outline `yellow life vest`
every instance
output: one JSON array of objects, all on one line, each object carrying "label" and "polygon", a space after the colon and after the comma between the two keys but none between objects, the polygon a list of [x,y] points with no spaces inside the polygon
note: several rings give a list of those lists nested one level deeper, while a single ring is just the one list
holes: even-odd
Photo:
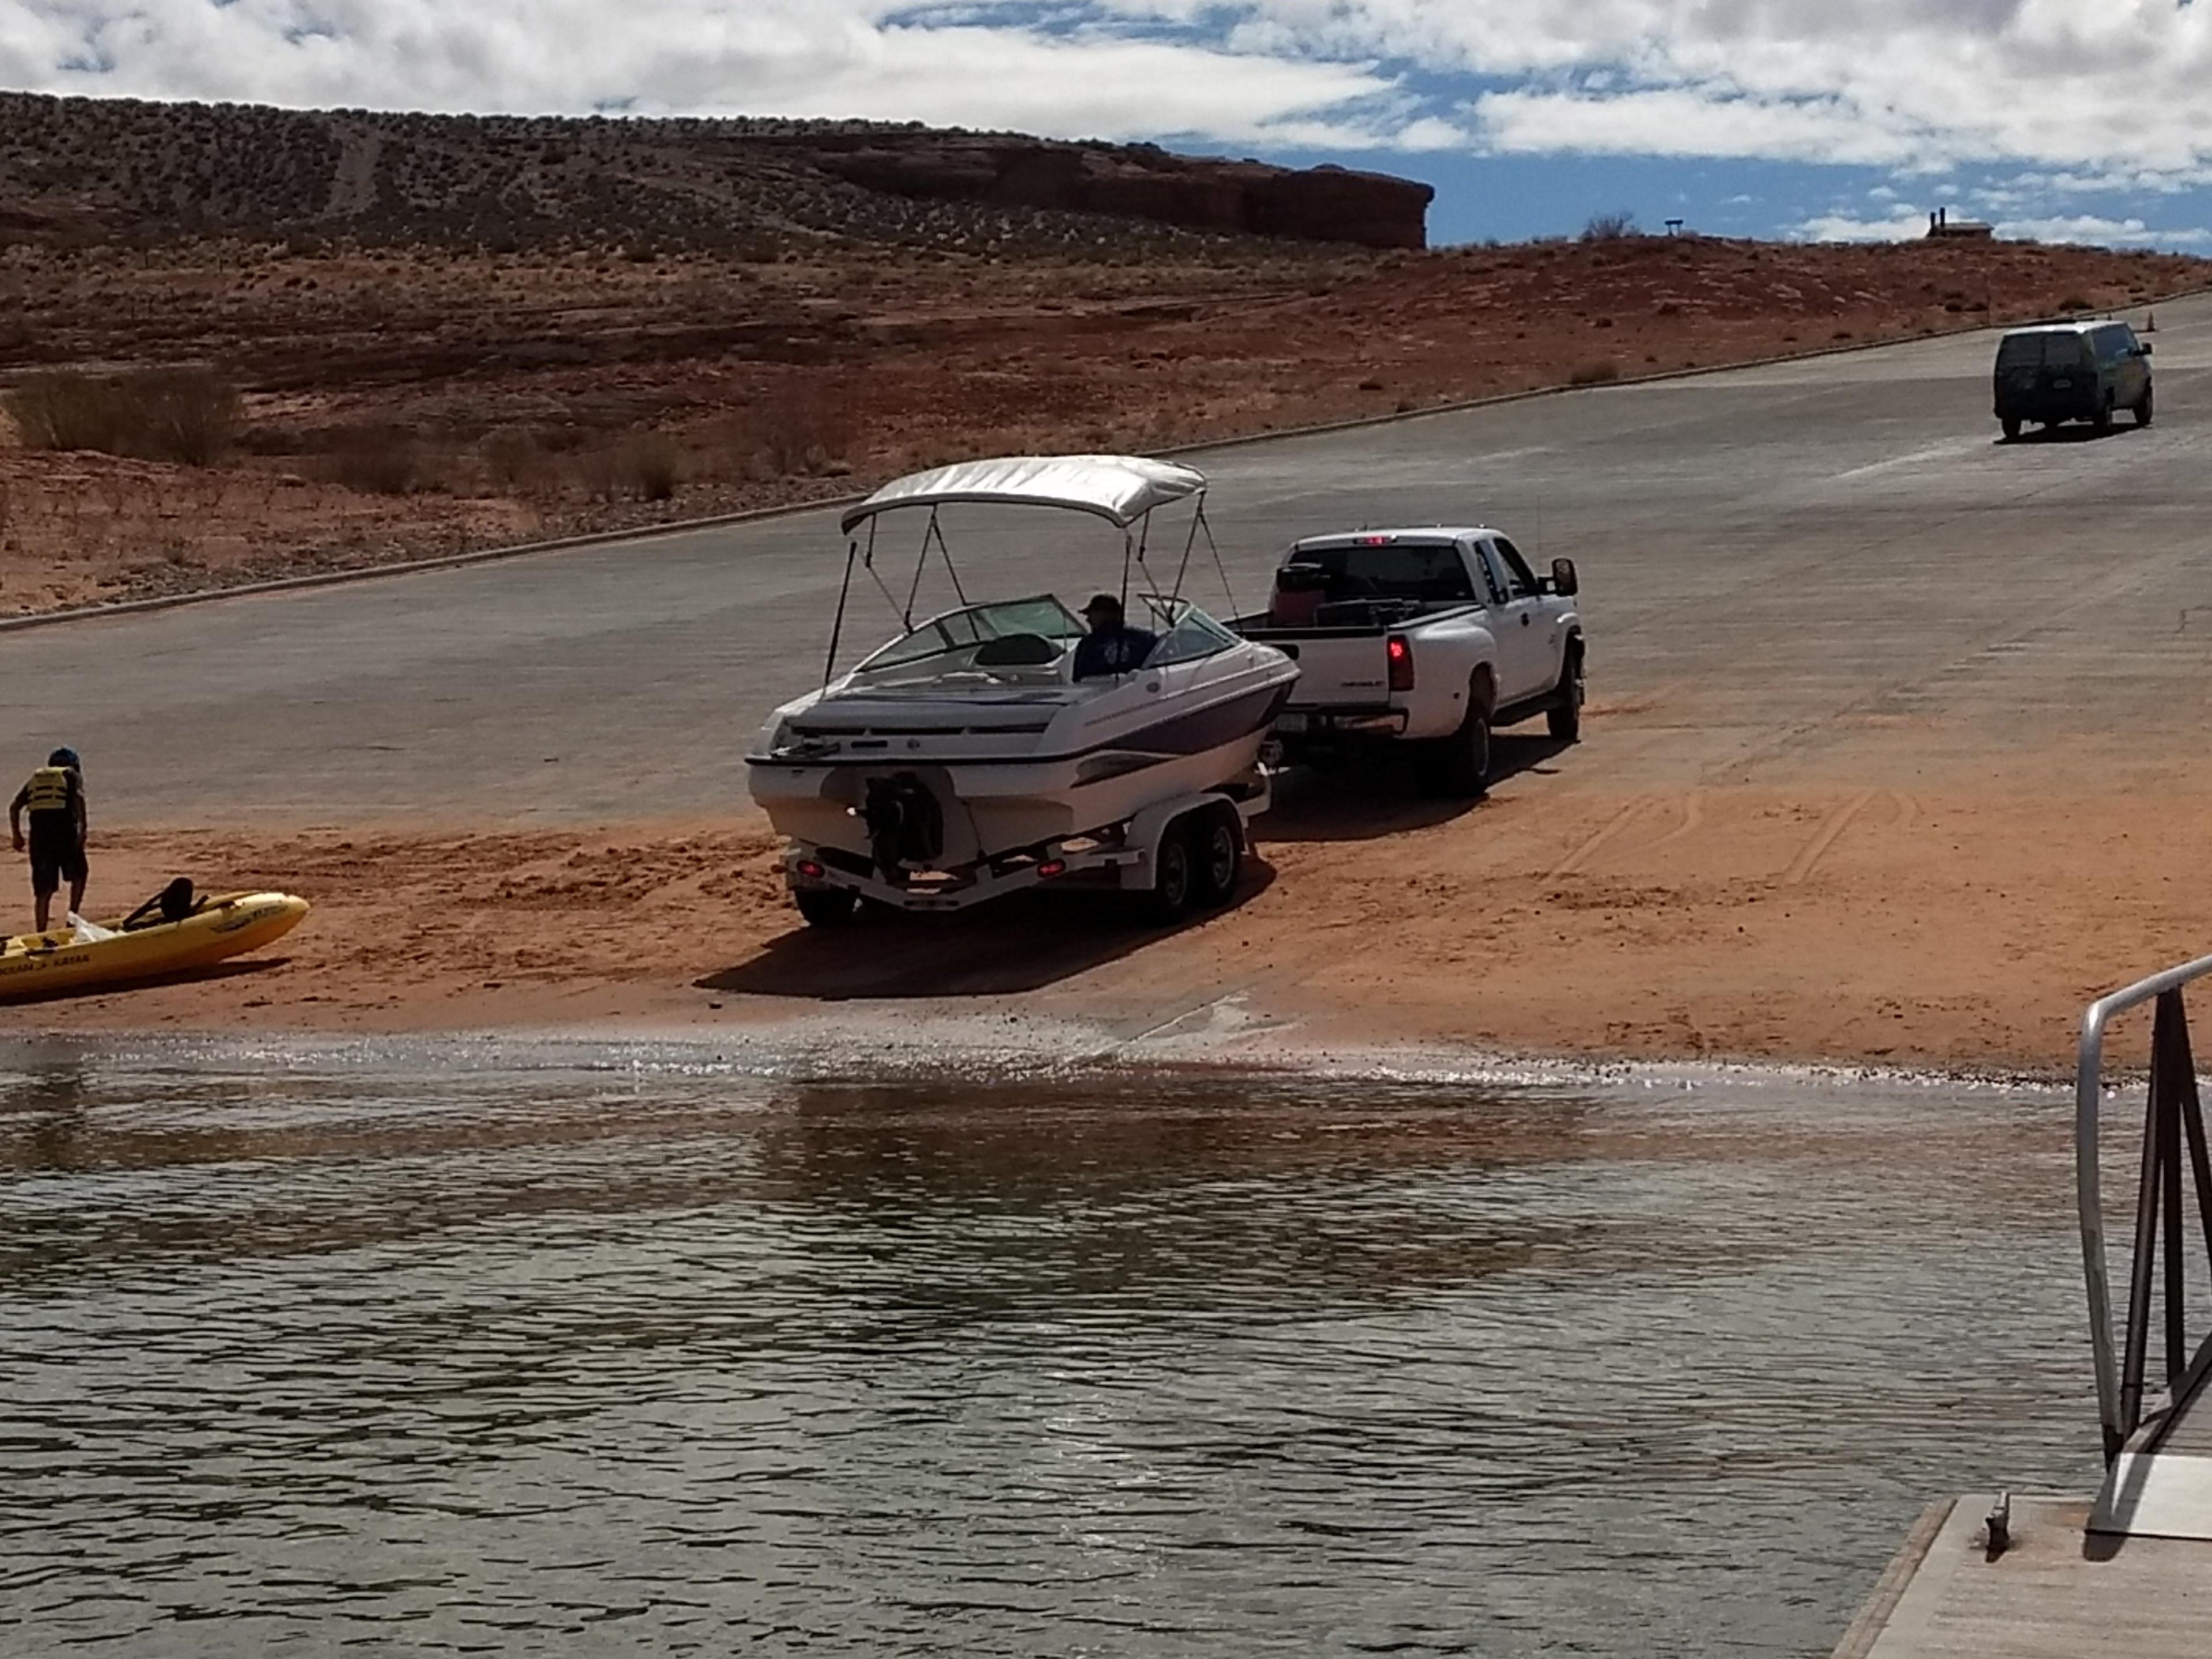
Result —
[{"label": "yellow life vest", "polygon": [[71,796],[71,775],[64,767],[48,765],[39,769],[31,775],[25,789],[27,810],[33,813],[69,811]]}]

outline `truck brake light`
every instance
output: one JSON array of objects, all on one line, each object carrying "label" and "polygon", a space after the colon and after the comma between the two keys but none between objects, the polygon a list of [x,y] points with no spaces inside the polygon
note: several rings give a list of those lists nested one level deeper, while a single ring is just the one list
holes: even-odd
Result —
[{"label": "truck brake light", "polygon": [[1363,547],[1376,547],[1390,545],[1395,538],[1386,534],[1364,534],[1354,538],[1355,544]]},{"label": "truck brake light", "polygon": [[1415,685],[1415,671],[1409,641],[1404,635],[1392,635],[1388,637],[1386,648],[1388,659],[1389,689],[1395,692],[1413,690]]}]

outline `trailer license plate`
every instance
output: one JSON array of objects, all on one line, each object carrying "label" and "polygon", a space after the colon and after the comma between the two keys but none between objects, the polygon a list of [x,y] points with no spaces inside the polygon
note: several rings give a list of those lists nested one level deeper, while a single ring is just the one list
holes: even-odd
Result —
[{"label": "trailer license plate", "polygon": [[1286,713],[1279,716],[1276,724],[1276,730],[1280,732],[1302,733],[1307,729],[1307,716],[1302,713]]}]

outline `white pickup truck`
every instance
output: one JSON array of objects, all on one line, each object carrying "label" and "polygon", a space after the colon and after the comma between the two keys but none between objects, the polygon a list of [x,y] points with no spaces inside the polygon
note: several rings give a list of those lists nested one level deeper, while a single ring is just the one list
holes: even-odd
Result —
[{"label": "white pickup truck", "polygon": [[1584,651],[1573,561],[1555,558],[1548,577],[1538,578],[1507,537],[1487,527],[1361,530],[1299,540],[1280,562],[1268,611],[1236,619],[1237,631],[1296,658],[1300,677],[1275,728],[1289,761],[1321,757],[1358,742],[1380,739],[1413,743],[1423,784],[1435,794],[1463,798],[1482,793],[1491,772],[1491,729],[1545,714],[1552,736],[1571,743],[1578,738],[1584,691]]}]

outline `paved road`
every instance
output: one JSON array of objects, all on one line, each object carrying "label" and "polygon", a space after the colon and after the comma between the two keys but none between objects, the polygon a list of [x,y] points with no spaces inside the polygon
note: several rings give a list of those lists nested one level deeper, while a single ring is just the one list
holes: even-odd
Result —
[{"label": "paved road", "polygon": [[[1256,600],[1276,550],[1293,535],[1366,521],[1490,519],[1539,554],[1573,553],[1583,574],[1597,718],[1558,787],[1779,780],[1848,749],[1867,767],[1970,764],[2008,744],[2110,757],[2106,738],[2156,727],[2198,741],[2212,709],[2212,300],[2158,307],[2159,422],[2148,430],[1998,445],[1987,405],[1988,335],[1648,386],[1599,389],[1374,428],[1225,450],[1204,459],[1233,585]],[[742,752],[765,710],[818,678],[842,552],[832,517],[813,514],[752,526],[0,636],[0,687],[17,761],[61,740],[80,747],[108,821],[353,823],[370,815],[557,822],[711,813],[744,803]],[[970,592],[1079,592],[1109,584],[1119,540],[1102,526],[1067,542],[1054,518],[1022,514],[954,522],[951,538]],[[849,635],[872,643],[893,622],[885,601],[864,589]],[[1209,568],[1190,584],[1203,603],[1220,590]]]}]

